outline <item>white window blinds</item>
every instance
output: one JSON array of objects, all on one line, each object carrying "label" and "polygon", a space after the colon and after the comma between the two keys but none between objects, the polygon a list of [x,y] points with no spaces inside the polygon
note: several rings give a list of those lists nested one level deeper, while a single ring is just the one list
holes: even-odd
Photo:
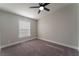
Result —
[{"label": "white window blinds", "polygon": [[28,21],[20,20],[19,23],[19,37],[22,38],[22,37],[26,37],[30,36],[30,24],[32,24]]}]

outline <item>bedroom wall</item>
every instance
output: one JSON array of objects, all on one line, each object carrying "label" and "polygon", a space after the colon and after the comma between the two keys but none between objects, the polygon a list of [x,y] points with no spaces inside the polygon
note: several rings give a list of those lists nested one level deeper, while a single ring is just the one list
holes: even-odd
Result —
[{"label": "bedroom wall", "polygon": [[38,22],[38,38],[41,39],[51,42],[66,46],[71,47],[77,49],[78,47],[78,39],[79,41],[78,36],[78,17],[77,12],[78,14],[77,10],[78,12],[77,5],[78,4],[72,4],[70,5],[69,5],[58,10],[52,14],[51,12],[51,14],[41,18]]},{"label": "bedroom wall", "polygon": [[[78,18],[78,51],[79,49],[79,16]],[[78,5],[78,11],[79,9],[79,3]],[[79,10],[78,12],[78,17],[79,15]]]},{"label": "bedroom wall", "polygon": [[[37,21],[36,20],[25,17],[18,15],[8,12],[1,10],[0,11],[0,33],[1,35],[0,39],[1,43],[1,47],[5,47],[6,46],[15,44],[19,42],[30,40],[36,38],[37,34]],[[19,32],[18,26],[19,28],[19,22],[18,24],[19,20],[21,20],[30,21],[31,23],[31,36],[29,37],[20,38],[18,37],[19,33],[18,30]]]}]

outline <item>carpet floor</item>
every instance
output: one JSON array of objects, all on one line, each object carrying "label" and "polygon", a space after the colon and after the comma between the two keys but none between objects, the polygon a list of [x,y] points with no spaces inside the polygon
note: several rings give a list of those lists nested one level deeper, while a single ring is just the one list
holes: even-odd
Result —
[{"label": "carpet floor", "polygon": [[78,56],[79,54],[79,52],[77,50],[63,46],[53,43],[52,43],[38,39],[32,39],[34,40],[30,40],[19,44],[8,47],[4,48],[1,49],[1,56]]}]

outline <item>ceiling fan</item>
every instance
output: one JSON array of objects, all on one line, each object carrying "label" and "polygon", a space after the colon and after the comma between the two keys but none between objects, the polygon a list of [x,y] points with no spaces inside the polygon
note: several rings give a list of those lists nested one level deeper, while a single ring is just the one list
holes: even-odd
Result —
[{"label": "ceiling fan", "polygon": [[51,3],[39,3],[39,6],[33,6],[29,8],[39,8],[38,14],[43,10],[49,11],[51,10],[45,7],[49,4]]}]

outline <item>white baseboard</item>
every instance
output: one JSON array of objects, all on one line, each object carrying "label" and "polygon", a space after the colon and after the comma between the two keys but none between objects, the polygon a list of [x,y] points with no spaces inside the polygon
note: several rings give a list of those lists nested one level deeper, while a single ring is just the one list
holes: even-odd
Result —
[{"label": "white baseboard", "polygon": [[[24,40],[15,42],[5,45],[1,46],[0,48],[3,48],[8,47],[14,45],[27,41],[30,41],[28,40]],[[30,38],[30,40],[37,38],[35,36],[34,38]]]},{"label": "white baseboard", "polygon": [[49,42],[58,44],[64,46],[69,47],[75,49],[79,51],[79,48],[77,47],[72,46],[61,43],[52,41],[47,39],[41,38],[38,39],[44,40]]}]

